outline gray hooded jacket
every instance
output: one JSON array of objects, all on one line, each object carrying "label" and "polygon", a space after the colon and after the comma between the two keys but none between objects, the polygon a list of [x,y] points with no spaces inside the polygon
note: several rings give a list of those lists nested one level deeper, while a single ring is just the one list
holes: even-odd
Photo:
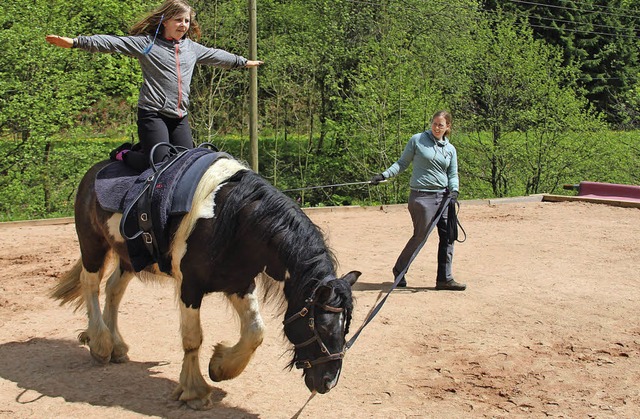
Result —
[{"label": "gray hooded jacket", "polygon": [[143,54],[144,49],[153,41],[152,35],[123,36],[101,35],[77,37],[77,47],[90,52],[119,53],[137,58],[140,63],[144,81],[139,94],[138,107],[145,110],[154,111],[173,118],[181,118],[187,114],[191,81],[193,72],[196,64],[210,65],[229,69],[245,67],[247,61],[244,57],[236,55],[220,49],[206,47],[189,39],[182,39],[178,41],[170,41],[158,36],[151,50],[147,55]]},{"label": "gray hooded jacket", "polygon": [[413,164],[413,169],[409,184],[411,189],[423,192],[443,192],[447,188],[451,191],[459,191],[457,152],[455,148],[445,136],[442,141],[438,141],[429,130],[424,132],[413,135],[407,144],[400,158],[382,174],[386,179],[397,175]]}]

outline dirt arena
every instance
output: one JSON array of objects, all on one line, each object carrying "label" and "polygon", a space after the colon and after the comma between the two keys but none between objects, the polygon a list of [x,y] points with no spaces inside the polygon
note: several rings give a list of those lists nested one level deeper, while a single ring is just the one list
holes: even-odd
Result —
[{"label": "dirt arena", "polygon": [[[120,327],[130,347],[128,364],[94,365],[87,349],[75,340],[85,325],[85,316],[46,297],[49,289],[79,255],[73,224],[42,225],[14,224],[0,226],[0,417],[13,418],[210,418],[381,418],[544,417],[640,417],[640,272],[640,209],[579,202],[514,201],[498,203],[462,201],[460,219],[469,237],[465,243],[455,245],[454,273],[457,280],[469,284],[466,292],[434,292],[436,238],[432,236],[407,275],[408,288],[394,291],[383,308],[347,354],[339,385],[326,395],[318,395],[306,404],[309,394],[298,371],[285,369],[289,356],[276,306],[263,304],[263,314],[267,327],[266,339],[243,374],[232,381],[213,384],[214,409],[197,413],[168,398],[177,383],[182,358],[177,309],[171,284],[151,285],[133,281],[121,307]],[[354,331],[370,309],[391,285],[391,267],[410,233],[410,219],[405,205],[392,207],[312,210],[308,214],[324,231],[340,262],[340,274],[356,269],[364,272],[355,287]],[[237,322],[220,295],[207,296],[202,311],[205,340],[201,354],[204,369],[217,341],[237,339]]]}]

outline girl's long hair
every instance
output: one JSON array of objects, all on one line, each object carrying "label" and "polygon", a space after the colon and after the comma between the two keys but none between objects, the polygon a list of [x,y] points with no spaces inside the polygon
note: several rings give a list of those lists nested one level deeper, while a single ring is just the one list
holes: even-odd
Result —
[{"label": "girl's long hair", "polygon": [[190,26],[188,31],[184,37],[192,39],[199,40],[201,36],[201,30],[199,25],[195,19],[195,10],[184,0],[166,0],[164,3],[154,10],[141,20],[132,26],[129,32],[132,35],[148,34],[153,35],[158,27],[161,23],[161,16],[163,21],[167,21],[180,14],[188,13],[190,17]]}]

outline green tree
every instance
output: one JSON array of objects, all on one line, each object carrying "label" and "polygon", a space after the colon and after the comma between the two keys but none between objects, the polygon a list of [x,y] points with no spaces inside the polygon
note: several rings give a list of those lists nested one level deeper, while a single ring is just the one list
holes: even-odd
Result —
[{"label": "green tree", "polygon": [[598,127],[598,117],[587,110],[587,103],[570,88],[577,76],[576,69],[562,66],[561,51],[533,38],[532,31],[526,26],[517,24],[513,19],[506,18],[497,20],[478,33],[477,51],[482,51],[477,57],[471,74],[472,90],[464,109],[467,119],[467,131],[477,131],[476,140],[462,157],[465,166],[471,168],[472,175],[488,183],[494,196],[507,196],[525,193],[535,193],[555,188],[561,176],[579,159],[587,156],[592,137],[587,135],[581,144],[570,143],[569,132],[587,132]]},{"label": "green tree", "polygon": [[[369,25],[371,33],[361,47],[361,56],[365,57],[352,77],[351,84],[355,87],[342,104],[343,122],[340,126],[339,134],[348,140],[343,150],[354,173],[361,178],[382,171],[399,157],[412,134],[428,129],[432,114],[442,109],[452,109],[469,90],[468,69],[473,57],[473,32],[479,15],[472,2],[456,1],[445,4],[438,2],[419,1],[389,2],[375,12]],[[376,198],[386,202],[401,202],[407,197],[406,177],[410,174],[406,173],[387,186],[373,189]],[[425,24],[426,15],[438,16]]]},{"label": "green tree", "polygon": [[[142,9],[139,2],[135,8],[115,0],[69,2],[34,0],[26,3],[18,0],[6,0],[0,18],[0,30],[4,41],[0,46],[0,132],[14,139],[16,147],[11,147],[0,165],[0,187],[23,191],[17,197],[32,201],[39,196],[38,205],[31,205],[34,215],[42,216],[56,211],[51,197],[61,186],[48,183],[50,160],[56,152],[52,138],[83,123],[91,108],[97,106],[107,109],[118,109],[123,102],[128,114],[140,79],[133,60],[107,55],[89,55],[81,51],[57,48],[45,43],[45,35],[52,33],[71,36],[92,31],[86,25],[96,25],[100,31],[118,34],[127,31],[123,21],[130,20]],[[87,121],[94,124],[99,118],[91,117]]]},{"label": "green tree", "polygon": [[581,77],[576,81],[586,92],[586,97],[606,118],[609,123],[619,127],[638,127],[638,97],[634,90],[637,85],[640,62],[638,37],[640,18],[640,2],[633,0],[602,1],[596,0],[577,1],[567,0],[555,0],[544,2],[506,2],[485,1],[486,8],[496,11],[507,11],[528,21],[537,38],[544,39],[547,43],[561,47],[563,52],[563,65],[576,67],[582,72]]},{"label": "green tree", "polygon": [[[242,132],[247,128],[248,111],[246,99],[248,92],[249,72],[244,70],[229,70],[208,66],[196,66],[191,86],[190,105],[190,121],[196,142],[207,142],[220,143],[226,134]],[[197,0],[190,3],[197,12],[196,18],[202,29],[202,38],[200,42],[205,46],[223,49],[236,54],[248,57],[248,10],[246,1],[225,1],[221,0],[207,1]]]}]

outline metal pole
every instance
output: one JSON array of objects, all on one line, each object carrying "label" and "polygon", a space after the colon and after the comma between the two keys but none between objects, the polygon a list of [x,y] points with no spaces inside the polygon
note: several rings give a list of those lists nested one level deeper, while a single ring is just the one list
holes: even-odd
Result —
[{"label": "metal pole", "polygon": [[[257,127],[258,121],[257,82],[257,67],[250,67],[250,96],[249,109],[250,119],[249,123],[250,135],[251,161],[251,166],[254,171],[258,173],[258,131]],[[249,16],[249,60],[257,60],[257,23],[256,0],[248,0]]]}]

